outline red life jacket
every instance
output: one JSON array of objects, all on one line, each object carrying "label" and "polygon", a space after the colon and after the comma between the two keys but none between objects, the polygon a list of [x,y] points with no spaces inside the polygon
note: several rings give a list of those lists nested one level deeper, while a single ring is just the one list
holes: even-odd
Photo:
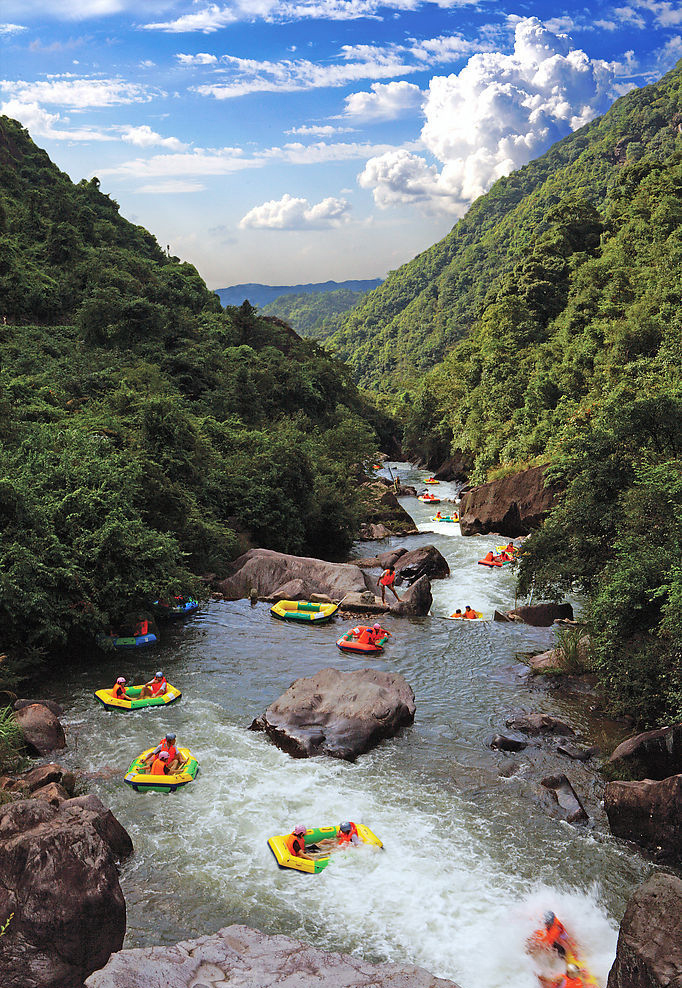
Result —
[{"label": "red life jacket", "polygon": [[150,772],[151,775],[166,775],[166,765],[167,763],[163,760],[157,757],[152,764]]},{"label": "red life jacket", "polygon": [[152,681],[151,690],[153,696],[158,696],[162,688],[167,685],[167,681],[164,676],[160,681],[154,680]]},{"label": "red life jacket", "polygon": [[169,753],[168,763],[172,762],[178,755],[177,748],[174,744],[169,745],[165,738],[161,743],[161,751],[165,751]]},{"label": "red life jacket", "polygon": [[126,689],[124,685],[117,683],[112,691],[113,697],[121,699],[126,699]]},{"label": "red life jacket", "polygon": [[144,620],[137,623],[133,632],[133,637],[135,637],[147,635],[148,631],[148,621]]},{"label": "red life jacket", "polygon": [[339,845],[350,843],[352,838],[354,835],[359,836],[356,824],[351,821],[349,826],[351,827],[350,832],[346,834],[339,830],[338,837],[338,841]]},{"label": "red life jacket", "polygon": [[486,561],[492,561],[494,558],[494,554],[492,550],[490,550],[486,555],[485,557],[484,557]]},{"label": "red life jacket", "polygon": [[358,643],[373,644],[374,640],[374,635],[372,629],[365,627],[358,637],[357,639]]},{"label": "red life jacket", "polygon": [[295,856],[299,856],[300,852],[305,849],[305,844],[304,837],[292,833],[284,837],[285,844],[290,855]]},{"label": "red life jacket", "polygon": [[390,587],[393,586],[395,579],[395,572],[387,569],[382,573],[380,580],[380,584],[386,587]]}]

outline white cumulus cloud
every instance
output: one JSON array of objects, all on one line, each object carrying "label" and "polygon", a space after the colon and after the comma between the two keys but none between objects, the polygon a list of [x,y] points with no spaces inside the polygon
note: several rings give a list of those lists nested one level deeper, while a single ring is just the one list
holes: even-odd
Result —
[{"label": "white cumulus cloud", "polygon": [[[615,66],[600,59],[590,59],[583,51],[572,48],[569,38],[549,31],[537,18],[529,17],[516,22],[514,51],[509,55],[498,52],[474,54],[460,73],[432,78],[424,107],[425,121],[420,137],[424,146],[442,166],[432,194],[453,213],[460,216],[474,199],[486,192],[496,180],[527,163],[565,135],[588,122],[607,107],[613,92]],[[372,188],[378,205],[423,201],[433,174],[425,160],[421,168],[415,157],[383,157],[378,161],[369,161],[359,179],[364,188]],[[401,199],[400,182],[404,183]]]},{"label": "white cumulus cloud", "polygon": [[351,94],[345,98],[345,115],[365,121],[393,120],[405,114],[418,110],[421,106],[425,95],[417,85],[402,81],[394,81],[387,84],[371,83],[371,92],[360,92]]},{"label": "white cumulus cloud", "polygon": [[56,77],[32,82],[21,80],[0,80],[0,89],[21,102],[58,105],[76,110],[88,108],[99,108],[151,100],[151,94],[142,86],[119,79],[108,79]]},{"label": "white cumulus cloud", "polygon": [[378,206],[385,208],[406,203],[430,203],[436,198],[442,195],[438,170],[435,165],[428,165],[423,158],[404,149],[396,149],[370,159],[358,179],[361,187],[373,190],[374,198]]},{"label": "white cumulus cloud", "polygon": [[333,197],[329,197],[312,206],[307,199],[294,197],[286,193],[280,200],[271,200],[253,208],[245,214],[239,224],[242,229],[252,228],[286,230],[323,229],[337,226],[349,219],[350,205],[346,200]]},{"label": "white cumulus cloud", "polygon": [[78,128],[72,128],[68,126],[68,121],[62,119],[59,113],[50,113],[34,101],[25,101],[18,99],[11,99],[0,104],[0,113],[17,120],[28,130],[32,137],[42,137],[55,140],[88,141],[110,141],[115,140],[114,135],[88,127]]},{"label": "white cumulus cloud", "polygon": [[184,151],[188,146],[176,138],[172,137],[165,138],[151,129],[148,125],[132,126],[128,125],[121,128],[121,136],[123,141],[134,145],[138,147],[145,148],[157,146],[165,147],[173,151]]}]

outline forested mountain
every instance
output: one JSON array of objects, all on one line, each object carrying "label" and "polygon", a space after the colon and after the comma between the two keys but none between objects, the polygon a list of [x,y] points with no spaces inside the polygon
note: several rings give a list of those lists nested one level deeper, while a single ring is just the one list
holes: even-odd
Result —
[{"label": "forested mountain", "polygon": [[568,194],[601,211],[608,192],[626,166],[635,164],[644,157],[665,161],[679,145],[679,128],[682,121],[682,77],[679,66],[658,83],[626,94],[602,117],[562,140],[539,158],[495,184],[489,192],[478,200],[445,238],[394,272],[355,308],[331,340],[338,354],[354,368],[358,381],[365,387],[395,392],[413,384],[426,371],[443,359],[455,343],[467,335],[490,299],[513,270],[522,263],[552,222],[552,211]]},{"label": "forested mountain", "polygon": [[223,306],[239,305],[247,299],[251,305],[260,306],[268,305],[283,295],[302,295],[332,292],[343,290],[355,292],[367,292],[381,284],[381,279],[372,279],[368,280],[349,280],[341,282],[329,281],[321,283],[312,283],[289,286],[274,286],[256,283],[246,283],[215,290]]},{"label": "forested mountain", "polygon": [[358,304],[369,289],[358,291],[344,289],[306,294],[284,294],[261,309],[263,315],[270,315],[283,319],[298,333],[307,338],[323,340],[329,337],[340,326],[340,318]]},{"label": "forested mountain", "polygon": [[258,317],[248,304],[224,311],[193,268],[166,256],[149,233],[119,217],[117,205],[99,191],[96,179],[75,185],[32,142],[18,122],[0,117],[0,183],[2,227],[0,270],[4,320],[0,323],[0,620],[4,678],[50,651],[86,641],[130,610],[146,606],[161,594],[198,590],[198,574],[223,571],[233,556],[252,543],[281,550],[336,554],[349,545],[359,519],[358,491],[347,479],[357,461],[373,456],[385,420],[360,397],[345,368],[280,321]]}]

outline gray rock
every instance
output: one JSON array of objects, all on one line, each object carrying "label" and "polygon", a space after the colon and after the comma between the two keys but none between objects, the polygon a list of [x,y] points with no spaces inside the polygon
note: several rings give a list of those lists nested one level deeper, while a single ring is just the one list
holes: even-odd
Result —
[{"label": "gray rock", "polygon": [[584,748],[568,743],[557,745],[557,751],[574,760],[586,762],[599,753],[599,748],[595,746]]},{"label": "gray rock", "polygon": [[658,861],[673,864],[682,864],[682,773],[664,780],[616,781],[606,784],[604,796],[604,806],[612,833],[616,836],[637,843]]},{"label": "gray rock", "polygon": [[234,600],[248,597],[252,588],[256,589],[259,597],[269,597],[276,593],[281,594],[288,584],[298,581],[291,590],[297,595],[288,599],[309,599],[313,593],[328,595],[332,600],[338,600],[352,592],[361,592],[371,588],[362,571],[358,566],[348,563],[332,563],[310,557],[295,556],[264,549],[251,549],[232,563],[228,577],[217,585],[226,600]]},{"label": "gray rock", "polygon": [[460,510],[460,531],[463,536],[496,532],[506,537],[515,537],[526,534],[540,525],[552,507],[559,488],[552,486],[544,487],[545,466],[538,466],[506,476],[494,481],[467,489],[463,488]]},{"label": "gray rock", "polygon": [[655,874],[637,890],[628,903],[620,929],[616,957],[608,978],[607,988],[682,988],[682,882],[679,877],[659,872]]},{"label": "gray rock", "polygon": [[682,773],[682,723],[660,729],[638,734],[619,744],[608,761],[618,770],[625,770],[629,776],[661,780],[675,774]]},{"label": "gray rock", "polygon": [[458,988],[453,982],[433,976],[423,969],[408,963],[390,963],[374,964],[354,956],[322,951],[285,936],[269,936],[243,926],[233,925],[208,936],[170,946],[125,950],[113,955],[103,969],[91,975],[85,982],[87,988],[192,988],[232,985],[236,988],[370,988]]},{"label": "gray rock", "polygon": [[57,717],[48,707],[41,703],[33,703],[15,711],[15,718],[21,729],[24,743],[29,754],[43,756],[56,749],[62,749],[67,746],[63,729]]},{"label": "gray rock", "polygon": [[490,742],[490,748],[506,751],[513,751],[515,752],[524,750],[529,744],[521,738],[516,737],[512,737],[496,734]]},{"label": "gray rock", "polygon": [[566,723],[550,715],[535,712],[528,714],[514,716],[506,721],[506,726],[518,731],[531,735],[545,735],[550,734],[570,736],[575,734],[574,730]]},{"label": "gray rock", "polygon": [[25,699],[16,699],[13,705],[15,712],[27,706],[34,704],[41,704],[47,707],[56,717],[60,718],[64,712],[62,706],[55,701],[38,699],[33,700]]},{"label": "gray rock", "polygon": [[28,792],[31,793],[52,783],[60,784],[67,792],[69,796],[73,796],[75,781],[73,773],[65,770],[59,765],[54,763],[38,766],[18,776],[18,781],[24,784]]},{"label": "gray rock", "polygon": [[65,801],[69,799],[69,795],[65,788],[57,782],[53,781],[35,790],[33,794],[34,798],[46,800],[54,806],[59,806]]},{"label": "gray rock", "polygon": [[523,605],[505,613],[509,620],[537,627],[549,627],[559,618],[573,618],[573,611],[570,603],[559,604],[555,603],[543,603],[535,605]]},{"label": "gray rock", "polygon": [[401,674],[369,669],[342,672],[328,668],[311,677],[299,679],[257,719],[252,722],[250,729],[265,732],[274,744],[294,757],[325,755],[350,761],[375,747],[381,740],[395,736],[403,726],[413,724],[415,712],[414,694]]},{"label": "gray rock", "polygon": [[[408,588],[400,591],[400,601],[391,601],[390,608],[391,613],[400,616],[423,616],[429,613],[432,603],[431,585],[428,576],[423,575]],[[387,594],[387,599],[393,595]]]},{"label": "gray rock", "polygon": [[567,777],[562,774],[542,779],[541,785],[551,793],[557,805],[560,818],[570,823],[586,822],[589,818],[580,800]]},{"label": "gray rock", "polygon": [[427,545],[401,555],[395,564],[396,575],[409,584],[416,582],[421,576],[426,576],[430,579],[440,579],[450,577],[450,569],[448,563],[437,548],[432,545]]}]

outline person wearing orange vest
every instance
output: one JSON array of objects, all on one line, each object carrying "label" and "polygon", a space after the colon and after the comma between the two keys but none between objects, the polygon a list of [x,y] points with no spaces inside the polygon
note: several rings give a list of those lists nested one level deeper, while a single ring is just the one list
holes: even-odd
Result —
[{"label": "person wearing orange vest", "polygon": [[464,616],[462,613],[461,609],[458,608],[451,616],[451,618],[463,618]]},{"label": "person wearing orange vest", "polygon": [[381,587],[382,603],[385,603],[385,594],[386,588],[390,589],[397,601],[401,601],[394,588],[394,584],[396,576],[393,564],[391,564],[383,571],[376,584]]},{"label": "person wearing orange vest", "polygon": [[584,982],[580,975],[580,970],[575,964],[569,963],[567,965],[565,974],[551,980],[542,978],[542,981],[550,988],[585,988]]},{"label": "person wearing orange vest", "polygon": [[494,559],[494,554],[492,550],[491,550],[484,556],[484,561],[488,562],[492,562]]},{"label": "person wearing orange vest", "polygon": [[350,821],[348,822],[342,822],[339,826],[339,831],[337,841],[339,847],[343,847],[351,844],[357,846],[361,841],[355,822]]},{"label": "person wearing orange vest", "polygon": [[462,617],[469,619],[474,619],[478,617],[476,611],[471,608],[470,605],[466,605],[465,611]]},{"label": "person wearing orange vest", "polygon": [[536,931],[533,935],[532,939],[534,944],[554,950],[561,956],[565,956],[566,950],[570,943],[567,931],[561,922],[552,911],[546,911],[543,917],[544,929]]},{"label": "person wearing orange vest", "polygon": [[144,636],[148,634],[148,627],[149,621],[142,619],[140,619],[135,626],[133,630],[133,637]]},{"label": "person wearing orange vest", "polygon": [[167,689],[168,684],[162,671],[157,671],[152,680],[145,684],[142,688],[140,694],[140,698],[149,698],[155,696],[161,696],[165,694]]},{"label": "person wearing orange vest", "polygon": [[288,851],[291,856],[312,860],[314,856],[305,852],[305,841],[304,836],[307,829],[304,825],[296,825],[291,833],[283,838]]},{"label": "person wearing orange vest", "polygon": [[123,677],[118,677],[118,678],[114,687],[111,691],[112,697],[120,699],[127,699],[126,684],[126,679]]},{"label": "person wearing orange vest", "polygon": [[168,766],[168,752],[164,751],[161,751],[151,764],[150,773],[152,775],[165,775],[170,774]]},{"label": "person wearing orange vest", "polygon": [[512,541],[506,547],[505,551],[509,554],[512,555],[517,551],[515,546]]},{"label": "person wearing orange vest", "polygon": [[373,633],[373,629],[369,627],[364,627],[360,633],[357,637],[357,642],[364,644],[374,644],[375,638]]},{"label": "person wearing orange vest", "polygon": [[168,733],[155,749],[146,756],[145,762],[149,763],[156,756],[162,753],[166,753],[168,757],[168,774],[179,774],[187,760],[181,757],[176,746],[176,737],[175,733]]}]

